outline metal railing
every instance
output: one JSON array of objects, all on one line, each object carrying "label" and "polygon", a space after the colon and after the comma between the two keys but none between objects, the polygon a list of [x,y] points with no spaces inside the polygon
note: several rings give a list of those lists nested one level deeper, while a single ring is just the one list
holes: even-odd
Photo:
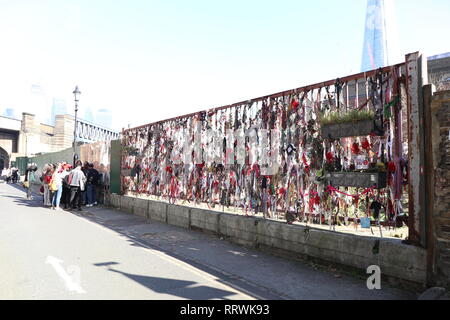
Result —
[{"label": "metal railing", "polygon": [[[262,215],[267,218],[286,219],[289,223],[300,222],[334,225],[355,222],[360,223],[363,218],[373,216],[371,206],[376,201],[384,208],[384,216],[372,218],[372,224],[398,226],[398,217],[402,215],[402,204],[407,203],[408,192],[404,192],[403,166],[407,160],[407,151],[403,147],[407,140],[407,129],[402,127],[402,120],[408,119],[405,95],[406,63],[400,64],[285,91],[221,107],[202,111],[122,131],[122,145],[123,149],[121,176],[123,193],[154,197],[174,203],[221,208],[244,214]],[[331,185],[326,173],[335,170],[341,172],[359,171],[355,168],[330,169],[328,165],[333,152],[335,162],[345,163],[344,155],[353,158],[352,147],[356,142],[363,151],[362,145],[367,141],[371,147],[364,145],[368,161],[375,159],[386,167],[380,171],[386,175],[386,186],[355,187]],[[331,139],[321,135],[323,117],[334,113],[343,115],[352,110],[372,110],[383,134]]]}]

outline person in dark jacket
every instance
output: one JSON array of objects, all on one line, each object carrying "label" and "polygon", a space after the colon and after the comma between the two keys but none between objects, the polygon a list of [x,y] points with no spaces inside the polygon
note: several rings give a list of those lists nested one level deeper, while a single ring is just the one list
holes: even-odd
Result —
[{"label": "person in dark jacket", "polygon": [[31,190],[32,184],[36,182],[36,180],[35,173],[38,169],[35,163],[28,165],[26,170],[25,171],[25,176],[24,185],[27,191],[27,198],[28,200],[32,200],[32,192]]},{"label": "person in dark jacket", "polygon": [[[84,191],[81,192],[82,201],[82,205],[87,205],[88,201],[87,196],[87,190],[85,187]],[[81,169],[85,176],[86,177],[87,177],[89,169],[89,162],[85,161]]]},{"label": "person in dark jacket", "polygon": [[11,170],[12,174],[12,183],[15,184],[19,181],[19,170],[17,168],[13,167]]},{"label": "person in dark jacket", "polygon": [[91,207],[95,205],[97,205],[96,196],[96,187],[98,184],[99,179],[100,175],[98,171],[94,168],[94,166],[91,162],[89,165],[89,169],[87,173],[87,186],[86,190],[87,194],[87,207]]},{"label": "person in dark jacket", "polygon": [[65,211],[66,210],[70,208],[71,190],[71,188],[69,182],[69,178],[72,167],[70,164],[64,164],[63,168],[67,173],[65,176],[62,181],[63,185],[63,190],[62,195],[61,202],[64,206]]}]

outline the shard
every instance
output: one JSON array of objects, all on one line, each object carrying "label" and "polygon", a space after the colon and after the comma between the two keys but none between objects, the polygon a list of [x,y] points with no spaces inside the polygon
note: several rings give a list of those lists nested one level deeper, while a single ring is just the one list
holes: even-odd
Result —
[{"label": "the shard", "polygon": [[394,12],[393,0],[368,0],[367,8],[367,12],[365,24],[365,32],[362,64],[361,71],[368,71],[400,62],[400,56],[398,48],[398,37],[396,32]]}]

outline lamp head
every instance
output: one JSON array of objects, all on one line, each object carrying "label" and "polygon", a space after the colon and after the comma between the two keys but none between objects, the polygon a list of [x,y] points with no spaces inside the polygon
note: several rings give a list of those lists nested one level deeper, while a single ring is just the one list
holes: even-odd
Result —
[{"label": "lamp head", "polygon": [[75,100],[75,102],[78,102],[80,98],[81,92],[80,93],[79,89],[77,85],[75,89],[73,92]]}]

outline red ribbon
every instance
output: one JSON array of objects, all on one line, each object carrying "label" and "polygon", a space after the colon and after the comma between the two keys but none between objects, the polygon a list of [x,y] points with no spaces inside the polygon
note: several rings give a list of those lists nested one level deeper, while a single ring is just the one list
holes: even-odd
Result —
[{"label": "red ribbon", "polygon": [[328,163],[328,164],[332,164],[335,160],[334,155],[332,152],[328,152],[326,155],[326,159]]},{"label": "red ribbon", "polygon": [[359,144],[355,142],[355,144],[354,142],[351,148],[352,153],[356,155],[360,154],[361,152]]},{"label": "red ribbon", "polygon": [[365,139],[362,143],[362,148],[367,151],[369,151],[371,149],[371,145],[367,139]]}]

